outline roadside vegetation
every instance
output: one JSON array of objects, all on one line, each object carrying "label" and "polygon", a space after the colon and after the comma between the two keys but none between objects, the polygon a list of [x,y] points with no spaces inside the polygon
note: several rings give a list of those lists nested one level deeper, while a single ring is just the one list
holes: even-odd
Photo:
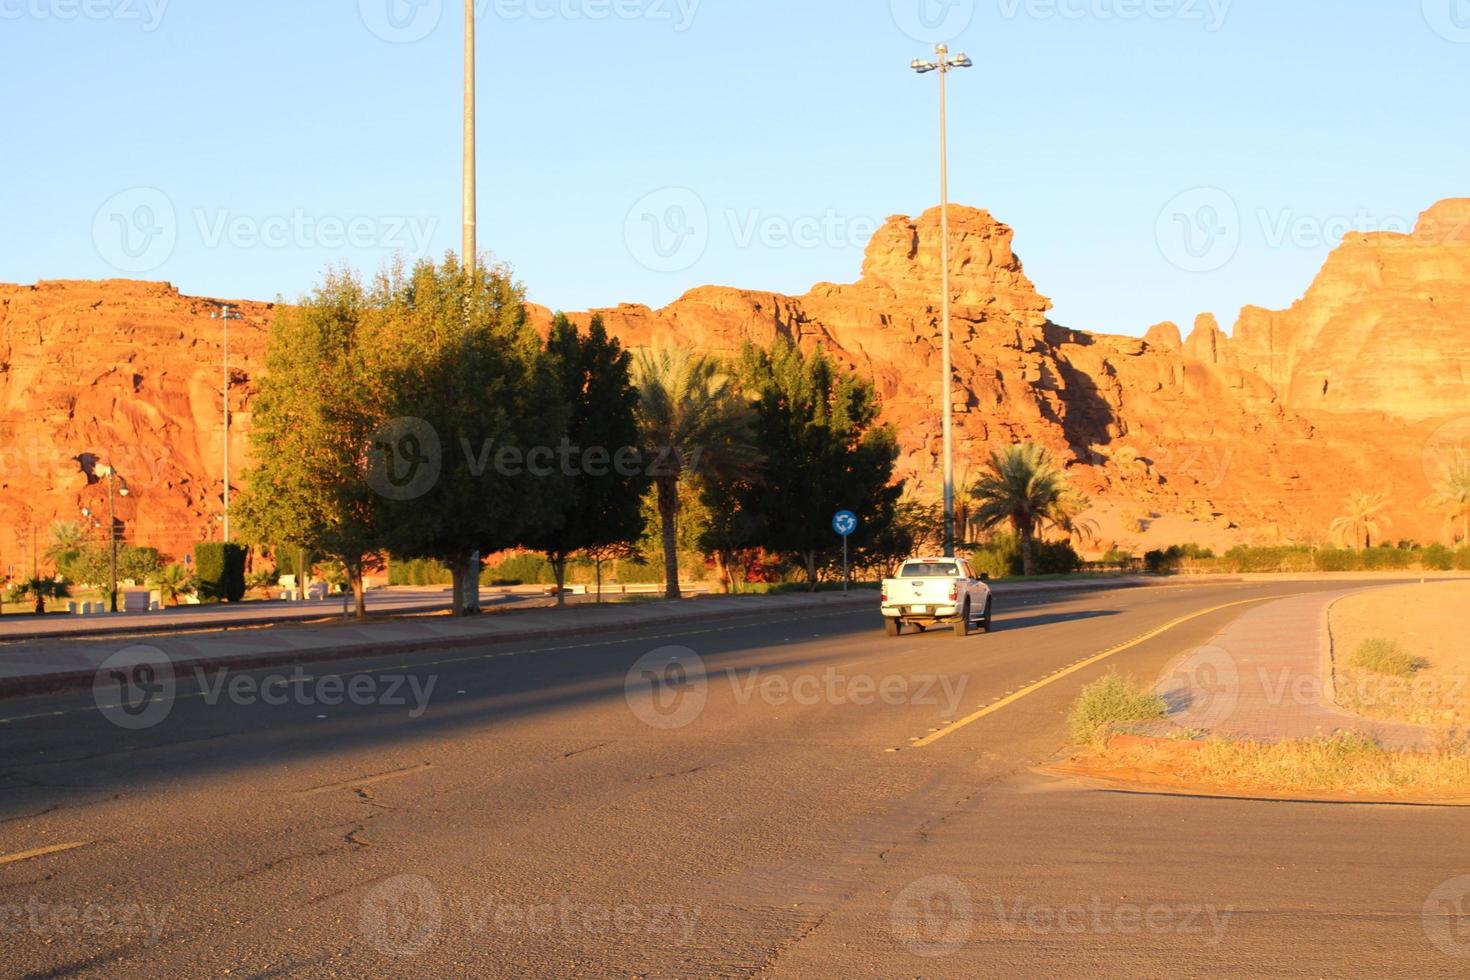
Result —
[{"label": "roadside vegetation", "polygon": [[1135,682],[1111,672],[1084,687],[1069,716],[1069,728],[1075,741],[1082,744],[1103,742],[1118,726],[1129,723],[1167,719],[1168,712],[1165,700],[1153,691],[1142,688]]},{"label": "roadside vegetation", "polygon": [[1427,661],[1409,654],[1395,641],[1375,637],[1363,641],[1354,652],[1350,661],[1352,666],[1384,675],[1403,678],[1410,678],[1429,665]]},{"label": "roadside vegetation", "polygon": [[1146,569],[1155,573],[1225,574],[1408,571],[1470,571],[1470,546],[1451,548],[1442,544],[1423,546],[1413,542],[1404,541],[1360,549],[1295,545],[1269,546],[1238,546],[1217,557],[1212,551],[1190,544],[1149,552],[1145,557]]}]

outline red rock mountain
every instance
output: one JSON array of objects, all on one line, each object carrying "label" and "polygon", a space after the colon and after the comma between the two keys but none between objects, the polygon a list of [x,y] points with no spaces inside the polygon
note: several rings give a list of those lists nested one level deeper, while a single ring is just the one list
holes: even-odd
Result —
[{"label": "red rock mountain", "polygon": [[[1104,545],[1321,539],[1348,491],[1375,487],[1390,493],[1393,535],[1429,539],[1441,523],[1423,508],[1436,458],[1470,440],[1470,201],[1445,201],[1425,214],[1413,235],[1355,235],[1341,243],[1303,298],[1285,312],[1246,308],[1230,336],[1207,314],[1184,340],[1174,324],[1158,324],[1143,339],[1095,334],[1058,325],[1012,249],[1012,230],[982,210],[951,208],[951,233],[959,471],[973,475],[990,447],[1018,439],[1043,441],[1069,462],[1077,483],[1094,496]],[[5,452],[0,473],[0,549],[14,562],[27,526],[76,519],[80,508],[102,503],[93,464],[111,459],[135,491],[120,508],[131,538],[175,552],[217,529],[221,480],[221,327],[213,301],[185,297],[166,284],[109,281],[0,286],[0,444]],[[611,331],[632,346],[679,342],[723,353],[785,335],[806,347],[820,346],[876,381],[904,450],[900,471],[918,496],[934,497],[939,445],[939,214],[936,208],[916,219],[896,216],[873,237],[856,284],[819,284],[801,297],[715,287],[696,288],[663,310],[628,305],[601,311]],[[243,303],[244,320],[231,323],[233,451],[243,464],[250,407],[272,310],[268,304]]]}]

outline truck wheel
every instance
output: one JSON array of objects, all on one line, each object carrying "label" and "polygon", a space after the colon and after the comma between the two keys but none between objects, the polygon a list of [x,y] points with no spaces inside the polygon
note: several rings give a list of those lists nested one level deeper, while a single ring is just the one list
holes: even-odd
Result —
[{"label": "truck wheel", "polygon": [[982,628],[988,635],[992,630],[992,598],[987,598],[982,621]]},{"label": "truck wheel", "polygon": [[890,637],[896,637],[901,635],[902,627],[901,619],[893,618],[889,618],[885,620],[886,634]]},{"label": "truck wheel", "polygon": [[955,635],[958,637],[967,637],[970,632],[970,611],[969,600],[966,599],[960,613],[959,618],[955,621],[954,628]]}]

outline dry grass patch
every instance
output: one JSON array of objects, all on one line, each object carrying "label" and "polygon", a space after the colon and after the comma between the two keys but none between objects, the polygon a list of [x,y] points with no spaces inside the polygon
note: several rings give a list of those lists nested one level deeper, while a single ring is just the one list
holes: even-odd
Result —
[{"label": "dry grass patch", "polygon": [[1386,750],[1368,736],[1346,733],[1327,738],[1273,743],[1214,740],[1191,745],[1186,752],[1175,746],[1128,745],[1119,749],[1099,749],[1092,757],[1080,760],[1093,773],[1146,774],[1146,780],[1207,791],[1334,795],[1411,800],[1444,800],[1470,798],[1470,753],[1463,744],[1448,744],[1436,753],[1406,753]]},{"label": "dry grass patch", "polygon": [[1069,725],[1074,739],[1080,743],[1089,743],[1105,737],[1112,732],[1115,725],[1131,722],[1165,719],[1168,714],[1167,705],[1163,698],[1151,691],[1143,689],[1133,681],[1122,678],[1114,671],[1110,671],[1106,676],[1084,687],[1069,717]]},{"label": "dry grass patch", "polygon": [[1339,601],[1331,611],[1331,624],[1337,656],[1335,686],[1339,706],[1367,717],[1406,721],[1445,730],[1470,728],[1470,633],[1465,624],[1465,612],[1470,609],[1470,582],[1450,581],[1371,590]]}]

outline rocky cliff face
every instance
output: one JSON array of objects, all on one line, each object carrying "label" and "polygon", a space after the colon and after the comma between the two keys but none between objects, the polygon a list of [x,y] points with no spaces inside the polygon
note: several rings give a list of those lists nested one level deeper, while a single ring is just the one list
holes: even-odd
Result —
[{"label": "rocky cliff face", "polygon": [[[1017,439],[1042,441],[1068,462],[1078,483],[1095,497],[1103,545],[1145,546],[1180,541],[1302,540],[1322,536],[1348,489],[1382,487],[1394,498],[1394,535],[1428,538],[1439,520],[1423,513],[1426,447],[1443,443],[1444,423],[1470,413],[1470,202],[1452,200],[1427,211],[1413,235],[1365,235],[1343,242],[1302,300],[1285,312],[1245,309],[1232,337],[1204,314],[1185,341],[1174,324],[1156,324],[1143,339],[1097,335],[1056,325],[1012,248],[1012,230],[982,210],[951,208],[951,254],[958,465],[962,478],[977,472],[990,447]],[[0,286],[0,364],[1,519],[13,530],[72,518],[99,499],[94,465],[111,459],[136,490],[121,512],[133,537],[175,552],[216,531],[221,483],[220,331],[213,302],[181,296],[166,284],[115,282]],[[875,379],[905,452],[898,468],[919,497],[936,496],[940,435],[939,213],[890,219],[874,237],[857,283],[819,284],[802,297],[711,287],[697,288],[662,310],[629,305],[599,312],[630,347],[679,342],[722,353],[785,336],[807,347],[823,346],[838,359]],[[235,469],[244,465],[253,380],[261,365],[271,307],[241,303],[245,319],[230,325]],[[15,558],[15,544],[0,535],[0,549]]]}]

